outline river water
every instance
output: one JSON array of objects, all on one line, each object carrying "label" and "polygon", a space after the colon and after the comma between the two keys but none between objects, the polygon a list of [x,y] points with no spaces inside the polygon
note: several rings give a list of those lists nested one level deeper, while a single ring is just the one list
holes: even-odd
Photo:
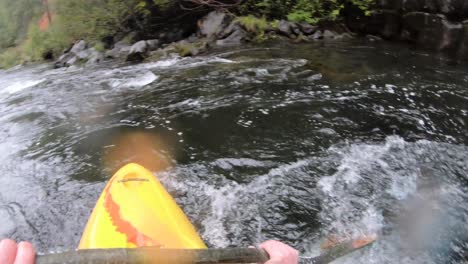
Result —
[{"label": "river water", "polygon": [[460,263],[468,259],[468,67],[449,63],[398,45],[354,41],[307,44],[277,44],[216,51],[209,55],[193,58],[171,58],[156,62],[133,65],[104,64],[85,68],[53,69],[48,65],[28,66],[0,72],[0,232],[0,236],[32,241],[42,252],[76,248],[88,216],[107,179],[124,163],[136,161],[153,170],[191,219],[208,245],[212,247],[249,246],[267,239],[280,239],[296,247],[306,256],[316,255],[326,237],[352,237],[372,233],[379,233],[379,239],[373,246],[343,258],[337,263]]}]

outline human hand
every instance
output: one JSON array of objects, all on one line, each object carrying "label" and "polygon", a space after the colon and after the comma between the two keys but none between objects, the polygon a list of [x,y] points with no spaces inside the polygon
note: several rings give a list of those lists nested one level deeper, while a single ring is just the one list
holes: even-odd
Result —
[{"label": "human hand", "polygon": [[259,247],[265,250],[269,255],[271,259],[264,264],[298,264],[298,255],[299,255],[298,251],[291,247],[279,241],[269,240],[259,245]]},{"label": "human hand", "polygon": [[35,251],[32,245],[28,242],[22,242],[18,244],[14,241],[9,239],[5,239],[0,242],[0,264],[34,264],[35,260]]}]

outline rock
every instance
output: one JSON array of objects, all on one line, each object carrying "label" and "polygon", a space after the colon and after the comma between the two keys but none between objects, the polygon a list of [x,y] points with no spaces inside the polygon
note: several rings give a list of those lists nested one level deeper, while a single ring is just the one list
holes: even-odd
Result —
[{"label": "rock", "polygon": [[160,46],[160,41],[157,39],[151,39],[153,40],[148,40],[146,41],[147,45],[147,47],[148,51],[152,51],[158,49]]},{"label": "rock", "polygon": [[444,15],[437,15],[420,12],[412,12],[403,16],[403,30],[402,37],[406,40],[416,43],[422,47],[440,51],[453,49],[457,47],[459,42],[463,36],[462,33],[463,26],[459,23],[452,23],[448,21]]},{"label": "rock", "polygon": [[278,24],[278,32],[283,35],[288,37],[293,38],[294,36],[292,28],[292,23],[285,20],[280,20]]},{"label": "rock", "polygon": [[353,39],[353,35],[349,33],[345,33],[347,32],[340,34],[335,37],[335,39]]},{"label": "rock", "polygon": [[338,35],[337,34],[329,30],[324,30],[323,34],[323,38],[326,39],[330,40],[331,39],[336,39],[334,38]]},{"label": "rock", "polygon": [[455,20],[460,20],[468,18],[468,1],[464,0],[431,0],[436,2],[438,9],[437,11]]},{"label": "rock", "polygon": [[104,56],[107,58],[116,58],[114,59],[122,58],[126,57],[129,52],[131,48],[131,46],[127,44],[128,43],[124,41],[120,41],[116,43],[115,43],[113,49],[109,50],[106,51]]},{"label": "rock", "polygon": [[103,53],[100,52],[94,49],[95,48],[90,48],[89,51],[89,56],[88,54],[86,65],[90,65],[99,63],[103,61],[104,59],[104,57]]},{"label": "rock", "polygon": [[301,29],[298,25],[298,24],[295,23],[291,23],[291,26],[290,27],[292,32],[296,35],[300,35],[302,34],[302,30]]},{"label": "rock", "polygon": [[400,37],[400,33],[402,21],[401,15],[397,11],[387,10],[375,10],[370,16],[356,15],[351,15],[346,17],[346,24],[352,31],[357,32],[364,34],[380,35],[387,39],[395,39]]},{"label": "rock", "polygon": [[221,46],[232,46],[241,44],[242,42],[248,38],[248,34],[240,24],[238,21],[232,21],[229,25],[229,26],[224,29],[224,31],[219,34],[220,39],[216,41],[216,45]]},{"label": "rock", "polygon": [[158,39],[160,42],[160,44],[167,43],[171,43],[179,41],[183,39],[186,34],[188,30],[184,27],[182,26],[180,26],[184,28],[175,29],[175,31],[173,28],[169,29],[166,29],[165,31],[158,34]]},{"label": "rock", "polygon": [[314,26],[307,23],[301,23],[298,25],[302,33],[304,33],[306,35],[310,35],[314,33],[315,33],[318,28],[317,26]]},{"label": "rock", "polygon": [[76,53],[75,54],[77,58],[77,59],[82,60],[84,60],[88,58],[91,54],[91,53],[90,49],[86,49],[88,50],[83,50]]},{"label": "rock", "polygon": [[86,41],[82,40],[79,41],[73,45],[73,46],[70,51],[70,53],[72,53],[76,54],[83,51],[87,48],[87,44]]},{"label": "rock", "polygon": [[206,41],[202,40],[198,42],[192,43],[189,42],[185,40],[183,40],[167,47],[167,49],[170,49],[170,46],[173,46],[178,54],[183,57],[191,56],[195,56],[207,50],[208,44]]},{"label": "rock", "polygon": [[366,39],[369,41],[373,42],[382,41],[382,38],[381,37],[369,34],[367,36],[366,34]]},{"label": "rock", "polygon": [[460,44],[460,48],[459,46],[457,57],[461,59],[462,60],[468,60],[468,20],[465,20],[462,25],[463,25],[463,35],[464,37]]},{"label": "rock", "polygon": [[309,36],[309,39],[314,40],[323,39],[323,32],[319,30],[317,30],[313,35]]},{"label": "rock", "polygon": [[210,39],[217,38],[220,33],[225,29],[230,22],[233,19],[224,12],[218,11],[212,11],[198,22],[199,30],[199,35]]},{"label": "rock", "polygon": [[142,61],[145,59],[145,55],[147,50],[147,46],[146,41],[140,41],[136,43],[131,47],[129,52],[126,57],[126,61]]},{"label": "rock", "polygon": [[218,46],[233,46],[242,44],[243,40],[247,38],[247,32],[241,28],[239,27],[228,36],[226,38],[215,41]]},{"label": "rock", "polygon": [[294,43],[309,42],[310,40],[309,38],[301,33],[302,34],[300,34],[294,39],[293,40]]}]

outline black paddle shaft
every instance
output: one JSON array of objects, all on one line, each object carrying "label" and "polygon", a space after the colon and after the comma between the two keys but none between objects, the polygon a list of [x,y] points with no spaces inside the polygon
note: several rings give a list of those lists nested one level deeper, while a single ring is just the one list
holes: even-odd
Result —
[{"label": "black paddle shaft", "polygon": [[47,255],[37,256],[36,260],[36,264],[126,264],[149,264],[184,263],[264,263],[269,259],[268,254],[262,249],[246,248],[210,249],[164,249],[148,247],[131,249],[101,249],[79,250]]}]

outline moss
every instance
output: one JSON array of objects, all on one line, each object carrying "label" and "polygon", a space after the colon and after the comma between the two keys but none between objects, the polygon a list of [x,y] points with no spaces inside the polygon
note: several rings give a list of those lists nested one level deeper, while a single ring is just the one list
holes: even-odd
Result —
[{"label": "moss", "polygon": [[104,43],[100,41],[96,42],[93,46],[93,47],[96,51],[103,52],[106,50],[105,47]]},{"label": "moss", "polygon": [[269,23],[266,19],[265,17],[259,18],[256,17],[252,15],[248,15],[250,16],[244,16],[236,18],[236,21],[240,23],[246,30],[252,33],[256,33],[263,32],[269,27]]},{"label": "moss", "polygon": [[266,33],[269,30],[274,30],[278,28],[279,22],[278,20],[268,21],[265,17],[259,18],[252,15],[248,15],[250,16],[245,16],[237,17],[235,21],[236,21],[244,28],[250,33],[254,34],[254,41],[258,42],[262,42],[270,38]]}]

